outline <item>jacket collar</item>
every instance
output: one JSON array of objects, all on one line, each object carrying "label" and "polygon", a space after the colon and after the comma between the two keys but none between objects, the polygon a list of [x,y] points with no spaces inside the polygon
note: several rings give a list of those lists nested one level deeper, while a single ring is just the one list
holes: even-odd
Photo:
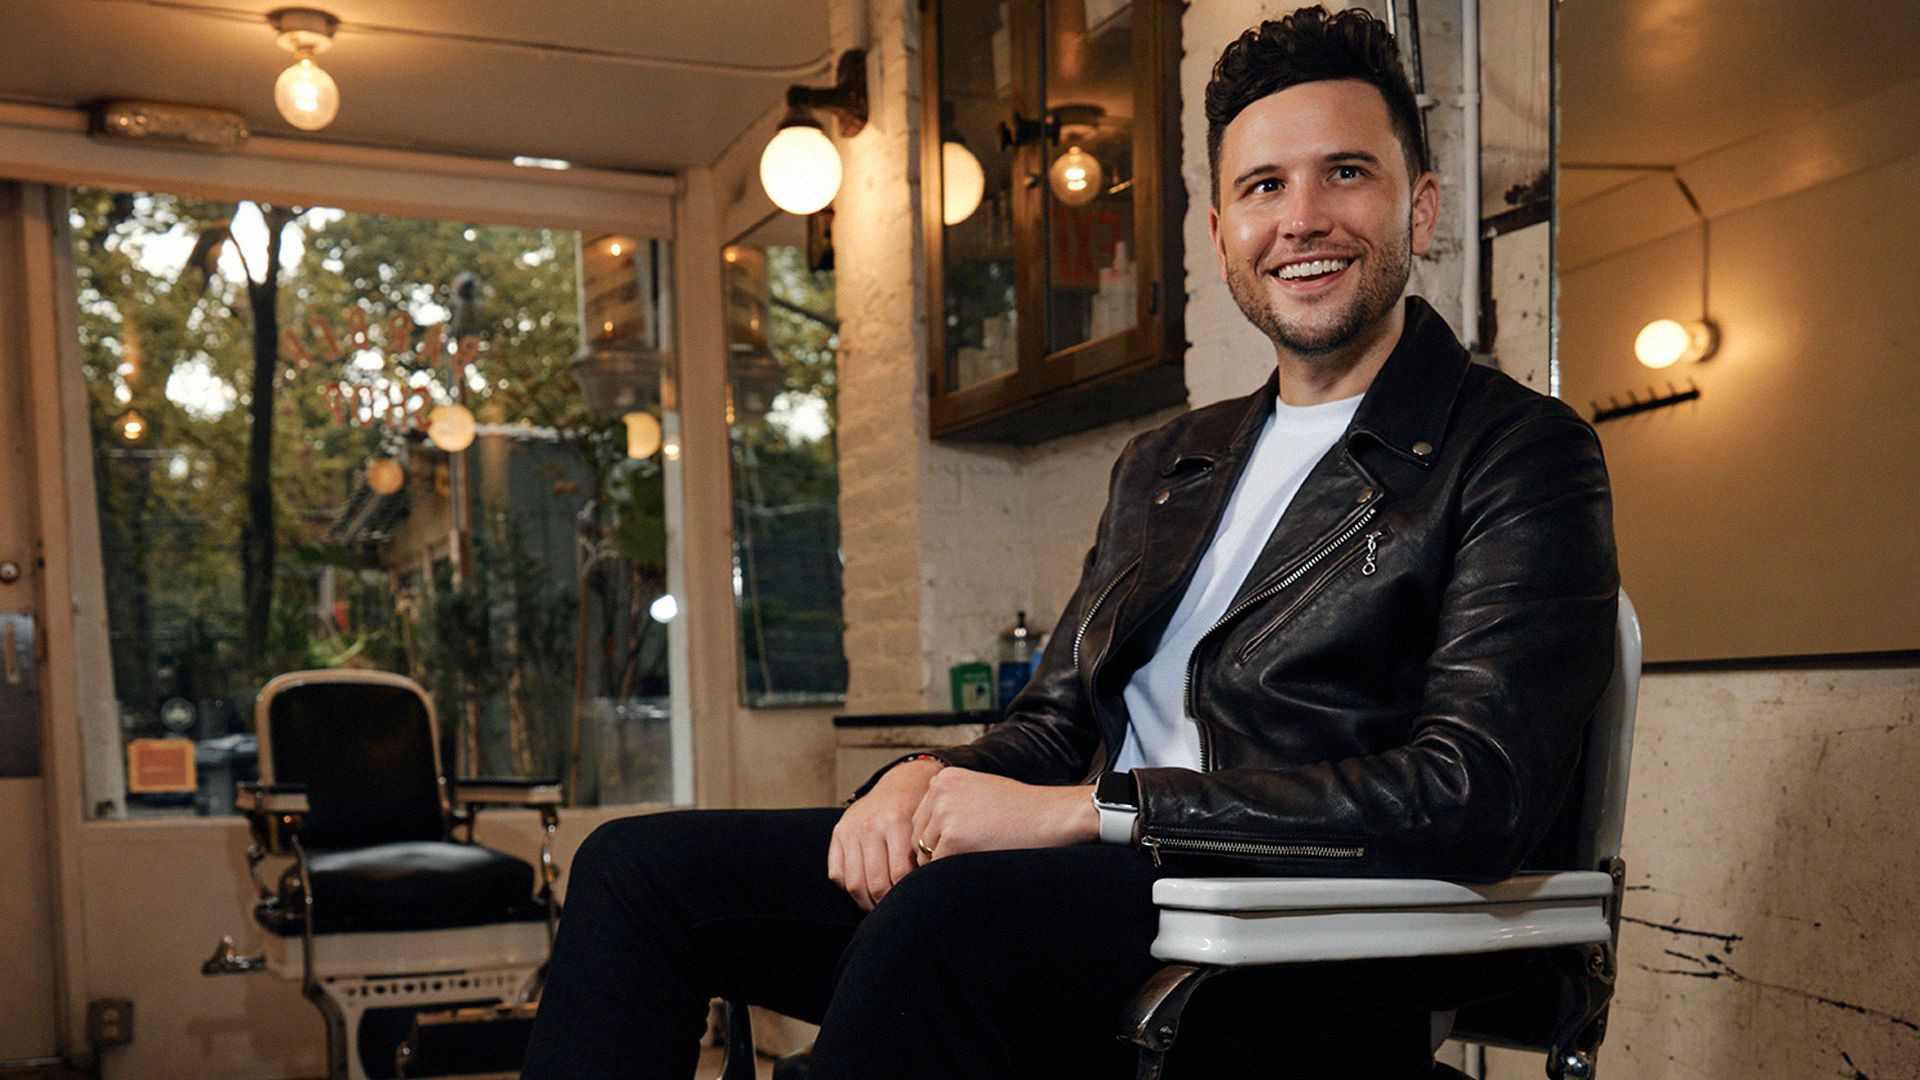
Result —
[{"label": "jacket collar", "polygon": [[[1410,462],[1429,467],[1438,457],[1457,393],[1471,360],[1442,317],[1420,296],[1408,296],[1403,333],[1359,404],[1347,437],[1367,436]],[[1196,419],[1183,433],[1160,472],[1167,476],[1194,462],[1216,463],[1233,449],[1250,441],[1273,411],[1277,393],[1277,370],[1260,389],[1242,399],[1243,408],[1218,410]]]},{"label": "jacket collar", "polygon": [[1406,299],[1406,316],[1402,336],[1367,390],[1357,410],[1347,438],[1365,434],[1408,461],[1427,467],[1437,461],[1455,401],[1471,360],[1446,323],[1421,297],[1411,296]]}]

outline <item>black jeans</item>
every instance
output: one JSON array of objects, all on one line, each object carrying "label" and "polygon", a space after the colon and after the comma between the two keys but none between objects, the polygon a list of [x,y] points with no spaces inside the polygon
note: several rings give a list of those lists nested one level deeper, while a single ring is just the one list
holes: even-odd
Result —
[{"label": "black jeans", "polygon": [[[945,858],[914,870],[868,915],[826,877],[826,855],[839,809],[669,812],[609,822],[588,838],[573,862],[556,948],[522,1080],[688,1079],[693,1073],[711,997],[756,1004],[821,1025],[811,1075],[819,1080],[979,1080],[1032,1077],[1120,1080],[1132,1076],[1133,1048],[1118,1039],[1124,1004],[1158,964],[1147,953],[1157,922],[1149,893],[1157,871],[1140,851],[1113,845],[976,853]],[[1219,975],[1197,994],[1167,1065],[1169,1077],[1392,1080],[1426,1076],[1431,1066],[1426,1009],[1382,1001],[1374,989],[1404,981],[1394,969],[1351,965]]]}]

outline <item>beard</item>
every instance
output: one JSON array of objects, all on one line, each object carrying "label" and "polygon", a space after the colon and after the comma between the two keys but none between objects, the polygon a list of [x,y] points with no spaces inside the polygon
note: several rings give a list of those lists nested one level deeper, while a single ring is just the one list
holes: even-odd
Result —
[{"label": "beard", "polygon": [[1277,346],[1303,358],[1323,356],[1346,348],[1393,310],[1408,283],[1411,267],[1411,222],[1407,231],[1396,237],[1397,241],[1358,260],[1359,277],[1349,302],[1289,318],[1282,315],[1277,300],[1265,286],[1266,275],[1249,263],[1234,267],[1226,277],[1230,293],[1245,317]]}]

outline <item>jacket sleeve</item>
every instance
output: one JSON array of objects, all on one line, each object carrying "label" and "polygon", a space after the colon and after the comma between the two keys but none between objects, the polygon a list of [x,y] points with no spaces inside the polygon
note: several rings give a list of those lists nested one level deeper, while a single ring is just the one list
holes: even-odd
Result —
[{"label": "jacket sleeve", "polygon": [[1495,881],[1513,873],[1548,831],[1572,781],[1588,721],[1613,671],[1618,582],[1606,470],[1594,432],[1570,413],[1528,419],[1502,435],[1468,470],[1460,494],[1453,565],[1444,592],[1420,703],[1408,743],[1377,754],[1278,769],[1236,768],[1204,773],[1172,768],[1135,769],[1143,839],[1209,839],[1314,849],[1262,864],[1267,872],[1324,876],[1428,876]]},{"label": "jacket sleeve", "polygon": [[1101,735],[1074,656],[1074,640],[1087,611],[1112,568],[1103,566],[1102,555],[1110,546],[1116,509],[1115,495],[1126,462],[1140,440],[1136,437],[1123,450],[1112,469],[1107,503],[1100,520],[1093,549],[1089,549],[1077,587],[1055,625],[1052,637],[1032,678],[1007,709],[1004,718],[971,744],[918,751],[893,761],[871,776],[852,796],[855,800],[866,793],[890,767],[920,753],[927,753],[952,766],[1001,775],[1032,784],[1063,785],[1082,782],[1095,772],[1094,757],[1101,747]]}]

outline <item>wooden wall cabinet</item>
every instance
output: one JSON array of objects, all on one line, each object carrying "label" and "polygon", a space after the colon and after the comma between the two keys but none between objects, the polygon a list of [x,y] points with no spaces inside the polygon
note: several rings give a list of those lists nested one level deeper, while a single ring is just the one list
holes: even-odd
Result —
[{"label": "wooden wall cabinet", "polygon": [[[923,0],[923,215],[928,282],[930,427],[935,438],[1031,444],[1185,401],[1182,248],[1185,191],[1179,175],[1179,0]],[[980,176],[978,203],[968,197],[975,162]]]}]

